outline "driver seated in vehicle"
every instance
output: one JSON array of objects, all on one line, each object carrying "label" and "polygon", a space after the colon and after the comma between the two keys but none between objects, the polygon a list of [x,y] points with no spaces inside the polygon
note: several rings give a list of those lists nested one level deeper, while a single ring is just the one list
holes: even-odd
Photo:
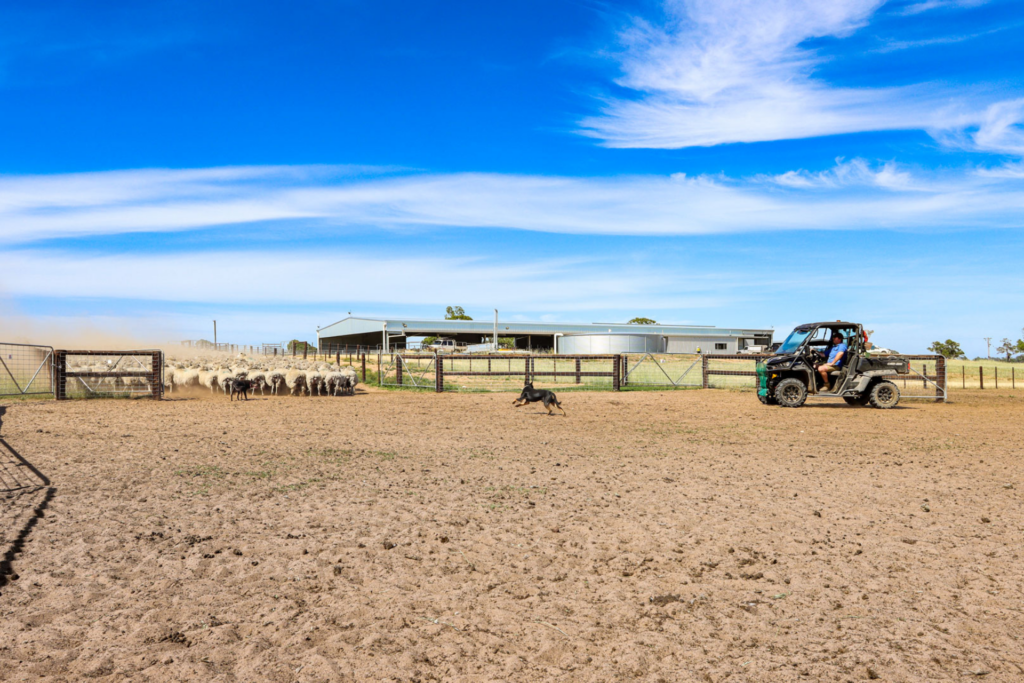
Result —
[{"label": "driver seated in vehicle", "polygon": [[831,392],[829,372],[837,371],[841,369],[849,346],[844,341],[842,335],[835,331],[832,336],[831,341],[832,345],[826,363],[817,365],[816,368],[823,380],[822,392]]}]

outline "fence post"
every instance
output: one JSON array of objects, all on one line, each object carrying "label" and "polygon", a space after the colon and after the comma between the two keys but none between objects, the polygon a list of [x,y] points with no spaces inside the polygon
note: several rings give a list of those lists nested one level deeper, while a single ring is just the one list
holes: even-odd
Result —
[{"label": "fence post", "polygon": [[336,363],[340,368],[340,351],[337,351],[336,354]]},{"label": "fence post", "polygon": [[928,370],[927,363],[923,363],[923,371],[922,384],[923,388],[927,388]]},{"label": "fence post", "polygon": [[980,389],[984,389],[983,367],[984,366],[979,366],[979,377]]},{"label": "fence post", "polygon": [[622,358],[623,375],[622,384],[628,385],[628,378],[629,370],[628,359],[628,355],[622,354],[621,358]]},{"label": "fence post", "polygon": [[440,354],[435,354],[435,389],[436,393],[443,393],[444,389],[444,379],[443,358]]},{"label": "fence post", "polygon": [[994,388],[998,390],[998,367],[994,367]]},{"label": "fence post", "polygon": [[66,358],[67,352],[63,350],[54,351],[53,361],[54,367],[53,377],[54,375],[54,394],[56,400],[67,400],[66,387],[66,374],[67,370],[66,363]]},{"label": "fence post", "polygon": [[526,356],[524,359],[524,384],[530,384],[531,381],[530,376],[530,357]]},{"label": "fence post", "polygon": [[581,374],[580,376],[581,368],[581,359],[578,355],[575,359],[575,383],[580,385],[581,381]]},{"label": "fence post", "polygon": [[396,372],[396,384],[401,387],[402,383],[402,357],[397,354],[393,356],[393,361],[395,362]]},{"label": "fence post", "polygon": [[946,363],[945,358],[936,359],[936,382],[937,386],[936,393],[936,402],[944,401],[947,388]]},{"label": "fence post", "polygon": [[708,376],[708,356],[701,354],[702,368],[702,389],[709,389]]},{"label": "fence post", "polygon": [[361,356],[362,372],[362,380],[364,384],[366,381],[366,354],[362,352]]},{"label": "fence post", "polygon": [[965,366],[962,366],[962,388],[965,389],[966,387],[966,377]]},{"label": "fence post", "polygon": [[616,354],[613,358],[613,391],[619,391],[621,387],[621,381],[620,374],[621,366],[620,362],[622,357]]},{"label": "fence post", "polygon": [[157,351],[152,354],[152,358],[151,367],[153,371],[151,377],[151,390],[152,398],[156,400],[162,399],[164,386],[163,381],[163,373],[162,352]]}]

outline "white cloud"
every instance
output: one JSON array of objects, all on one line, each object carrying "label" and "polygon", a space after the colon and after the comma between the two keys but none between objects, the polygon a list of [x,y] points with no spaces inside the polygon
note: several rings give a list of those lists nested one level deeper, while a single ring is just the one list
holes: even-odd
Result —
[{"label": "white cloud", "polygon": [[1024,156],[1024,98],[1001,102],[988,107],[977,131],[973,133],[972,137],[974,144],[978,149]]},{"label": "white cloud", "polygon": [[[168,232],[271,220],[311,223],[324,232],[375,229],[430,230],[438,227],[503,228],[569,234],[639,235],[685,235],[805,229],[1021,227],[1024,189],[1011,164],[988,171],[966,171],[916,175],[892,162],[877,166],[855,159],[823,172],[795,171],[771,177],[738,178],[676,175],[584,178],[465,173],[400,175],[381,178],[336,178],[296,169],[252,169],[226,180],[234,170],[211,169],[164,172],[137,171],[41,177],[10,177],[0,180],[0,243],[8,246],[55,238],[161,231]],[[1013,127],[1000,128],[996,114],[987,134],[1010,145]],[[196,189],[196,176],[220,179]]]},{"label": "white cloud", "polygon": [[[383,258],[376,254],[337,249],[316,251],[226,251],[173,254],[92,255],[45,250],[4,251],[0,256],[0,290],[12,297],[54,297],[117,298],[165,302],[252,303],[264,307],[294,303],[335,305],[341,299],[372,303],[436,304],[437,300],[457,300],[466,305],[514,306],[527,299],[540,310],[626,306],[639,295],[660,300],[667,277],[634,268],[611,269],[606,261],[555,259],[497,263],[477,258],[443,258],[429,257]],[[306,276],[316,286],[300,287]],[[423,286],[426,277],[431,286]]]},{"label": "white cloud", "polygon": [[811,38],[845,37],[866,23],[885,0],[664,0],[667,19],[660,27],[638,19],[622,36],[626,47],[617,84],[639,93],[638,99],[610,99],[601,114],[581,121],[582,132],[612,147],[673,148],[803,138],[856,132],[908,129],[935,131],[961,128],[977,123],[983,108],[971,100],[971,93],[936,83],[884,88],[835,88],[813,74],[825,58],[803,45]]},{"label": "white cloud", "polygon": [[906,15],[914,15],[933,10],[967,8],[980,6],[987,3],[990,0],[924,0],[920,2],[911,3],[901,10],[900,13]]},{"label": "white cloud", "polygon": [[838,158],[836,166],[824,171],[813,173],[802,170],[789,172],[764,178],[769,181],[782,186],[799,189],[835,189],[843,187],[869,187],[905,191],[917,189],[924,191],[937,189],[917,182],[909,171],[902,170],[893,162],[886,163],[881,168],[875,169],[865,160],[857,159],[847,162]]}]

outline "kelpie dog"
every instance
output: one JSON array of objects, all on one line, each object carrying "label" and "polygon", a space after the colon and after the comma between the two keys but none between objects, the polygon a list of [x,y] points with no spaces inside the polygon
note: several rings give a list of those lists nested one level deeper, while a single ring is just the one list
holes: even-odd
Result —
[{"label": "kelpie dog", "polygon": [[233,400],[235,395],[238,394],[241,398],[248,399],[248,393],[251,388],[252,382],[247,379],[234,378],[230,385],[230,396],[229,400]]},{"label": "kelpie dog", "polygon": [[520,407],[527,404],[540,401],[548,411],[549,415],[553,414],[552,410],[552,406],[557,407],[565,417],[567,415],[558,401],[555,394],[548,390],[540,390],[534,389],[532,383],[527,383],[524,387],[519,397],[513,403],[514,407]]}]

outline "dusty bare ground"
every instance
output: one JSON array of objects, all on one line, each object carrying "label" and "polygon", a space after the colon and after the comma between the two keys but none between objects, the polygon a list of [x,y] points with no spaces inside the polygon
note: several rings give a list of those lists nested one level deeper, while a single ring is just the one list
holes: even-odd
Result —
[{"label": "dusty bare ground", "polygon": [[892,412],[832,405],[791,410],[761,406],[752,394],[723,391],[565,394],[568,418],[548,417],[535,407],[512,409],[510,395],[443,395],[373,391],[339,399],[210,400],[42,402],[10,405],[2,418],[0,457],[6,494],[0,552],[6,553],[0,599],[0,680],[173,680],[234,681],[435,680],[850,681],[1023,680],[1020,544],[1024,399],[1008,392],[958,393],[954,404],[910,403]]}]

